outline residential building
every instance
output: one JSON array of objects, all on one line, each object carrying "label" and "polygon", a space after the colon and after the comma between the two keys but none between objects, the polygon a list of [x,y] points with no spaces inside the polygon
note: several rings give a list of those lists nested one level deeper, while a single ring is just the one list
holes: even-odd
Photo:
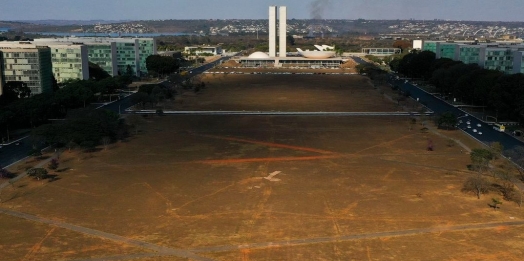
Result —
[{"label": "residential building", "polygon": [[4,88],[5,83],[12,81],[21,81],[27,84],[31,91],[31,95],[33,95],[48,92],[52,92],[52,72],[51,51],[50,47],[37,45],[26,42],[0,42],[0,62],[1,66],[0,77],[0,89]]}]

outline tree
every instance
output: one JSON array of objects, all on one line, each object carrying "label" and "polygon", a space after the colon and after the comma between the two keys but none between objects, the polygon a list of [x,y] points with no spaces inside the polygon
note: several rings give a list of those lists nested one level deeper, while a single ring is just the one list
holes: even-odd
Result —
[{"label": "tree", "polygon": [[412,46],[411,42],[408,40],[395,40],[392,46],[395,48],[400,48],[402,52],[403,52]]},{"label": "tree", "polygon": [[0,107],[4,106],[2,105],[7,105],[19,99],[27,98],[31,95],[31,91],[30,89],[25,82],[19,81],[9,81],[4,84],[2,95],[0,97]]},{"label": "tree", "polygon": [[475,175],[470,177],[464,182],[462,190],[464,193],[473,192],[477,197],[479,200],[481,194],[487,194],[489,191],[489,187],[490,185],[488,181],[483,177],[479,175]]},{"label": "tree", "polygon": [[440,128],[451,129],[455,128],[456,124],[458,123],[457,118],[454,113],[448,112],[444,112],[438,119],[438,127]]},{"label": "tree", "polygon": [[126,67],[126,71],[124,75],[127,76],[131,76],[131,77],[135,75],[135,73],[130,65],[127,65]]},{"label": "tree", "polygon": [[108,146],[111,142],[111,138],[106,136],[104,136],[103,138],[102,136],[101,142],[104,147],[104,150],[107,150]]},{"label": "tree", "polygon": [[500,169],[495,172],[495,175],[499,182],[500,183],[495,185],[500,191],[500,192],[505,200],[513,200],[513,196],[515,189],[514,183],[513,182],[513,178],[510,172],[506,169]]},{"label": "tree", "polygon": [[497,208],[501,208],[496,205],[500,205],[504,203],[497,198],[492,198],[492,204],[491,206],[496,210],[497,210]]},{"label": "tree", "polygon": [[145,92],[140,91],[131,96],[131,102],[134,104],[141,104],[143,109],[145,109],[146,102],[147,103],[148,103],[150,99],[150,96]]},{"label": "tree", "polygon": [[86,102],[94,96],[93,92],[87,87],[83,86],[81,86],[76,90],[76,94],[79,100],[80,100],[84,103],[83,104],[84,109],[86,106]]},{"label": "tree", "polygon": [[10,179],[15,177],[15,174],[12,173],[6,169],[1,166],[0,167],[0,179]]},{"label": "tree", "polygon": [[510,150],[504,151],[504,155],[508,157],[512,162],[516,164],[515,169],[519,172],[521,181],[522,180],[524,180],[524,147],[522,146],[517,146]]},{"label": "tree", "polygon": [[[11,110],[7,109],[0,109],[0,126],[4,126],[5,128],[0,129],[0,133],[2,133],[0,136],[3,144],[4,140],[10,141],[10,137],[9,126],[13,119],[15,115]],[[4,135],[5,132],[5,137]]]},{"label": "tree", "polygon": [[498,159],[502,154],[504,146],[499,142],[493,142],[489,144],[489,150],[491,154],[494,159]]},{"label": "tree", "polygon": [[56,170],[58,168],[59,164],[58,160],[56,159],[52,159],[48,164],[48,168],[52,170]]},{"label": "tree", "polygon": [[97,64],[90,62],[89,63],[89,73],[90,79],[97,80],[105,79],[110,77],[110,74],[103,69]]},{"label": "tree", "polygon": [[286,40],[288,45],[290,46],[294,46],[295,44],[295,40],[292,35],[287,35]]},{"label": "tree", "polygon": [[146,58],[146,65],[148,72],[155,72],[159,74],[161,76],[172,73],[177,71],[180,65],[179,66],[179,61],[174,58],[169,56],[151,55]]},{"label": "tree", "polygon": [[472,163],[472,165],[471,165],[473,169],[478,171],[479,175],[482,174],[483,171],[489,167],[489,162],[493,159],[493,155],[492,154],[489,150],[485,149],[473,149],[470,154],[470,158]]},{"label": "tree", "polygon": [[48,177],[48,173],[46,169],[42,168],[32,168],[27,171],[27,173],[28,175],[37,179],[38,180],[45,179]]}]

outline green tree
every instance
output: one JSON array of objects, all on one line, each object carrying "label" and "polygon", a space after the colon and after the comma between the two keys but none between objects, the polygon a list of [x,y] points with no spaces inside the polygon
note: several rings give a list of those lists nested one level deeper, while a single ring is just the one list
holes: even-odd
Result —
[{"label": "green tree", "polygon": [[472,168],[477,171],[480,174],[489,167],[489,163],[493,158],[493,156],[489,149],[473,149],[470,154],[470,158],[472,163]]},{"label": "green tree", "polygon": [[89,73],[90,79],[97,80],[105,79],[106,78],[110,77],[110,74],[103,69],[97,64],[90,62],[89,63]]},{"label": "green tree", "polygon": [[0,107],[2,107],[11,103],[19,99],[27,98],[31,95],[31,91],[30,89],[25,82],[17,81],[9,81],[4,84],[2,95],[0,97]]},{"label": "green tree", "polygon": [[450,129],[454,129],[457,123],[458,123],[457,118],[454,113],[448,112],[444,112],[438,119],[438,127],[441,128]]},{"label": "green tree", "polygon": [[28,170],[27,173],[30,177],[33,177],[37,179],[38,180],[45,179],[48,177],[48,173],[46,169],[42,168],[32,168]]},{"label": "green tree", "polygon": [[169,56],[151,55],[146,58],[146,66],[148,70],[148,72],[155,72],[162,76],[172,73],[176,72],[179,68],[179,61],[174,58]]},{"label": "green tree", "polygon": [[498,207],[499,208],[501,208],[497,206],[499,205],[501,205],[504,203],[497,198],[492,198],[492,206],[496,211]]}]

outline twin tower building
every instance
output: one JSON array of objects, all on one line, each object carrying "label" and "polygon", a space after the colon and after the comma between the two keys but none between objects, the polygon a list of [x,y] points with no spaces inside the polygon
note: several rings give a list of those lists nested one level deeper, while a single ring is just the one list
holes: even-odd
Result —
[{"label": "twin tower building", "polygon": [[[278,57],[286,57],[286,53],[287,47],[286,49],[287,35],[287,6],[278,6],[279,26],[279,48]],[[270,6],[269,9],[269,57],[276,57],[276,37],[277,25],[276,27],[277,21],[277,6]]]}]

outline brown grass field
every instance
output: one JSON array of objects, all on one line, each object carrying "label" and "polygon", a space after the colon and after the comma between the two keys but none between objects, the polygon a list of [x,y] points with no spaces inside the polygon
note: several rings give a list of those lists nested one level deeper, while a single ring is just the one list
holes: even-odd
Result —
[{"label": "brown grass field", "polygon": [[[524,253],[524,213],[515,203],[505,202],[497,212],[487,206],[492,197],[501,197],[493,192],[478,199],[472,195],[461,193],[462,182],[471,174],[466,167],[469,162],[469,154],[460,146],[446,147],[447,139],[432,132],[422,133],[418,124],[411,131],[408,118],[394,117],[202,116],[148,116],[141,133],[98,152],[65,151],[60,155],[59,179],[53,182],[24,179],[4,189],[1,194],[0,215],[0,260],[137,260],[141,261],[198,260],[521,260]],[[349,111],[397,111],[397,105],[386,99],[362,77],[329,75],[230,75],[225,78],[206,76],[208,87],[196,95],[181,95],[171,106],[180,110]],[[459,132],[440,132],[471,146],[480,146]],[[35,220],[24,219],[4,211],[30,214]],[[36,162],[26,162],[12,168],[19,171]],[[435,145],[435,151],[425,150],[429,138]],[[152,244],[170,249],[156,251]],[[177,251],[198,255],[189,258]]]}]

